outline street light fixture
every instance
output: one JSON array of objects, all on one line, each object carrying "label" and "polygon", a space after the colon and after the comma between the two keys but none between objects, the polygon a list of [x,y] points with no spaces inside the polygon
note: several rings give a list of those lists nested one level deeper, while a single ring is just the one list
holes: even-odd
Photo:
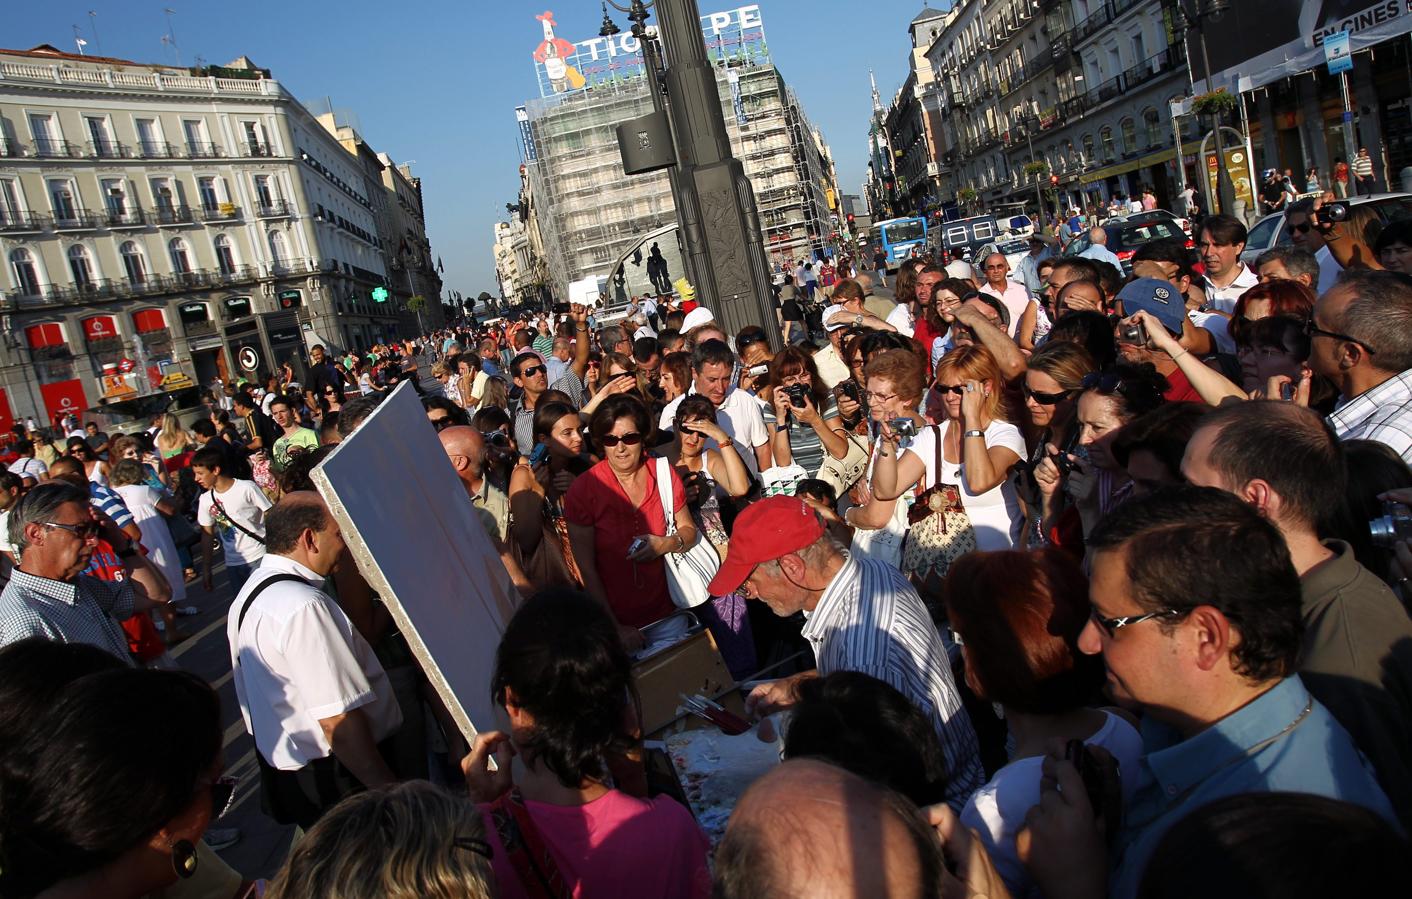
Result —
[{"label": "street light fixture", "polygon": [[[1212,72],[1206,38],[1206,24],[1220,21],[1231,6],[1230,0],[1179,0],[1179,8],[1187,30],[1194,29],[1198,32],[1205,73],[1204,78],[1207,93],[1213,92]],[[1227,168],[1222,127],[1219,113],[1213,113],[1212,118],[1217,160],[1217,193],[1220,210],[1227,214],[1233,214],[1235,200],[1234,189]],[[1177,154],[1180,165],[1181,149],[1178,145]],[[1191,66],[1191,55],[1188,49],[1188,66]]]}]

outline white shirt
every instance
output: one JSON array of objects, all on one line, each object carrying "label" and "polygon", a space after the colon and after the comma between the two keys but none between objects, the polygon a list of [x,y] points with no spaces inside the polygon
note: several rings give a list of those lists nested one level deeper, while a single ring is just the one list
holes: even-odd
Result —
[{"label": "white shirt", "polygon": [[[1043,756],[1035,756],[1015,760],[1004,766],[968,801],[960,816],[962,824],[975,830],[982,839],[999,874],[1015,897],[1034,895],[1034,884],[1018,857],[1015,839],[1029,811],[1040,799]],[[1083,742],[1106,749],[1118,763],[1125,808],[1141,777],[1142,739],[1137,730],[1123,718],[1105,711],[1106,720],[1103,726]]]},{"label": "white shirt", "polygon": [[[906,452],[915,455],[925,466],[924,482],[919,487],[924,490],[938,483],[954,484],[959,487],[963,506],[975,531],[978,550],[985,551],[1010,549],[1015,547],[1023,530],[1024,518],[1011,478],[1006,477],[995,487],[981,494],[972,492],[964,477],[964,464],[951,462],[941,455],[941,472],[936,471],[938,428],[928,428],[919,432]],[[1017,426],[995,419],[985,430],[985,442],[987,449],[998,446],[1012,450],[1021,459],[1028,458],[1025,443]],[[949,427],[962,428],[961,422],[949,422]]]},{"label": "white shirt", "polygon": [[[260,560],[266,554],[264,545],[230,524],[231,519],[238,522],[240,526],[263,537],[264,533],[264,514],[272,505],[261,489],[252,481],[235,479],[232,487],[224,493],[218,494],[213,490],[203,491],[198,500],[198,525],[215,529],[220,536],[227,564],[250,565]],[[213,496],[219,501],[226,514],[220,517],[215,512]]]},{"label": "white shirt", "polygon": [[[387,676],[369,645],[336,602],[320,589],[324,579],[288,557],[267,555],[242,589],[229,611],[227,626],[237,698],[246,726],[263,758],[278,770],[295,771],[333,752],[319,722],[361,708],[367,716],[374,742],[387,738],[402,724],[402,714]],[[280,573],[297,575],[303,582],[279,582],[262,591],[240,621],[246,600],[258,585]]]},{"label": "white shirt", "polygon": [[910,304],[904,303],[898,303],[888,316],[886,322],[907,337],[912,337],[914,333],[914,317],[910,308]]},{"label": "white shirt", "polygon": [[1188,318],[1194,326],[1205,329],[1211,334],[1216,345],[1216,352],[1235,355],[1237,351],[1235,342],[1229,331],[1230,318],[1213,312],[1202,312],[1193,308],[1187,312]]},{"label": "white shirt", "polygon": [[1007,330],[1008,334],[1012,339],[1016,338],[1018,328],[1022,318],[1032,301],[1025,285],[1007,281],[1004,291],[998,291],[988,283],[978,291],[999,299],[1008,311],[1010,320]]},{"label": "white shirt", "polygon": [[1218,287],[1207,277],[1203,278],[1207,301],[1210,306],[1228,314],[1233,312],[1236,302],[1245,291],[1259,283],[1258,275],[1243,263],[1239,262],[1240,272],[1232,282],[1225,287]]},{"label": "white shirt", "polygon": [[47,465],[39,459],[32,457],[20,457],[8,467],[8,471],[22,477],[34,477],[36,481],[44,479],[48,473]]},{"label": "white shirt", "polygon": [[1315,253],[1315,258],[1319,266],[1319,275],[1317,283],[1317,294],[1322,295],[1334,286],[1339,276],[1345,270],[1334,257],[1326,244]]},{"label": "white shirt", "polygon": [[[734,442],[734,447],[753,477],[759,477],[759,467],[754,448],[768,443],[770,435],[763,418],[763,408],[754,396],[737,388],[731,388],[717,409],[717,424]],[[688,392],[665,406],[659,420],[659,430],[673,430],[675,413],[684,396],[698,393],[694,386]],[[712,439],[707,439],[706,448],[719,448],[718,444]]]},{"label": "white shirt", "polygon": [[1339,440],[1364,439],[1380,442],[1390,447],[1412,465],[1412,368],[1346,402],[1327,418]]},{"label": "white shirt", "polygon": [[187,597],[183,568],[169,528],[155,505],[164,498],[158,491],[145,484],[134,484],[111,488],[119,495],[142,532],[142,545],[148,552],[148,558],[168,580],[172,595],[169,601],[175,605],[183,603]]},{"label": "white shirt", "polygon": [[821,380],[830,390],[851,377],[851,371],[831,342],[814,354],[813,358]]}]

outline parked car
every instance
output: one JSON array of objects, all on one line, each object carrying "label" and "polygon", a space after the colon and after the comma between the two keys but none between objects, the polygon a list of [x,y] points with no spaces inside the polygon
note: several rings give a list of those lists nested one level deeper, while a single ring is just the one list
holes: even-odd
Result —
[{"label": "parked car", "polygon": [[[1285,222],[1286,211],[1282,210],[1262,217],[1249,230],[1245,248],[1241,254],[1242,261],[1253,266],[1257,257],[1272,247],[1292,244]],[[1359,197],[1350,197],[1343,201],[1353,206],[1373,204],[1384,224],[1396,219],[1412,218],[1412,194],[1396,193]]]},{"label": "parked car", "polygon": [[[1125,276],[1131,274],[1131,260],[1138,247],[1153,241],[1174,238],[1183,240],[1189,248],[1193,243],[1174,218],[1170,219],[1157,218],[1141,221],[1122,219],[1106,222],[1102,226],[1107,235],[1107,249],[1115,254],[1122,264]],[[1088,230],[1085,230],[1065,247],[1064,256],[1080,256],[1091,244]],[[1151,215],[1150,212],[1135,215]]]},{"label": "parked car", "polygon": [[1118,221],[1133,224],[1138,224],[1156,221],[1165,221],[1174,222],[1190,237],[1191,231],[1191,224],[1188,219],[1178,216],[1168,210],[1156,209],[1137,213],[1132,213],[1119,217]]}]

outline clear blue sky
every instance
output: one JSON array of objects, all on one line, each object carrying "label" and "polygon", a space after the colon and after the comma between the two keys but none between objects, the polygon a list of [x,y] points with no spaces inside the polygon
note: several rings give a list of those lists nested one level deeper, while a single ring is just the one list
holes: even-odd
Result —
[{"label": "clear blue sky", "polygon": [[[75,24],[90,42],[88,50],[141,62],[174,62],[173,54],[160,40],[168,28],[163,8],[176,10],[170,20],[185,66],[199,55],[207,64],[222,64],[244,54],[266,68],[306,105],[328,96],[335,107],[355,111],[365,140],[399,162],[414,160],[413,171],[422,178],[432,250],[444,259],[446,287],[472,296],[495,287],[491,247],[493,222],[505,216],[504,204],[517,197],[519,153],[514,107],[538,94],[531,54],[543,36],[534,15],[553,10],[560,36],[572,41],[597,36],[602,14],[597,0],[559,0],[535,4],[510,0],[432,0],[312,2],[308,0],[244,0],[234,3],[146,0],[8,0],[0,47],[24,49],[43,42],[73,52]],[[867,73],[873,67],[886,103],[906,75],[908,46],[907,24],[923,5],[922,0],[878,0],[865,4],[840,0],[758,0],[772,56],[834,151],[842,190],[858,194],[866,167],[866,128],[871,104]],[[697,0],[702,14],[745,6],[736,0]],[[97,43],[88,11],[96,11]],[[626,17],[614,11],[619,26],[626,29]]]}]

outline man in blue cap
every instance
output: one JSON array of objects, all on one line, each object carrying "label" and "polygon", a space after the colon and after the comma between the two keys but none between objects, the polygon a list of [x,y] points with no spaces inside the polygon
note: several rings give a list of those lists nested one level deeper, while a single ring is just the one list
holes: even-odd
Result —
[{"label": "man in blue cap", "polygon": [[1130,320],[1137,312],[1147,312],[1173,337],[1178,339],[1184,348],[1189,346],[1197,335],[1196,328],[1188,318],[1185,301],[1179,288],[1170,282],[1154,278],[1138,278],[1125,286],[1117,296],[1124,318],[1117,326],[1118,350],[1124,360],[1136,363],[1152,363],[1171,385],[1163,395],[1167,402],[1201,402],[1201,397],[1170,355],[1155,349],[1133,329],[1140,323]]}]

